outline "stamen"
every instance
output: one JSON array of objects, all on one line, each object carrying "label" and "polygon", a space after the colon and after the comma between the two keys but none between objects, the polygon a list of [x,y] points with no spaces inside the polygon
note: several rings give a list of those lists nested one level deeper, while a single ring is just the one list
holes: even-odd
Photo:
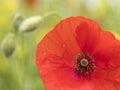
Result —
[{"label": "stamen", "polygon": [[75,66],[74,67],[78,74],[89,78],[90,76],[94,71],[96,67],[95,63],[94,65],[94,60],[91,55],[87,52],[84,53],[82,52],[80,53],[75,57],[74,62]]}]

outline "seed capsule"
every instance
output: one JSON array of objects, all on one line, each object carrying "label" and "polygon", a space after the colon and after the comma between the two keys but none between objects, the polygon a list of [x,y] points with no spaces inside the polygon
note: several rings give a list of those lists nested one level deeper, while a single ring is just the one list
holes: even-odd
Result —
[{"label": "seed capsule", "polygon": [[87,66],[89,63],[87,59],[83,58],[80,62],[81,66],[86,67],[87,67]]}]

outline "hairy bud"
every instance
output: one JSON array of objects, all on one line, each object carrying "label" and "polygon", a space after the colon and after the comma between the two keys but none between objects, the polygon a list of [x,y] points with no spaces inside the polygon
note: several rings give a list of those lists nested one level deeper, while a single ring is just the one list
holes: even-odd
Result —
[{"label": "hairy bud", "polygon": [[9,33],[3,40],[2,45],[1,43],[2,47],[1,45],[2,48],[2,50],[3,54],[7,57],[10,57],[13,53],[15,50],[16,44],[15,39],[15,35],[11,33]]},{"label": "hairy bud", "polygon": [[22,22],[19,28],[19,31],[22,32],[28,32],[36,30],[40,25],[42,20],[43,19],[39,16],[35,16],[28,18]]},{"label": "hairy bud", "polygon": [[23,20],[23,17],[21,13],[18,13],[14,15],[12,19],[13,19],[13,23],[15,30],[18,30],[19,25],[20,25]]}]

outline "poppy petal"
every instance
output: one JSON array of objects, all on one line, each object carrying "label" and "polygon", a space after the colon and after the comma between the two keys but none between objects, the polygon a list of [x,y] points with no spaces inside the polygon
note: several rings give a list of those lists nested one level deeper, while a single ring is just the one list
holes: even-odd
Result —
[{"label": "poppy petal", "polygon": [[101,31],[99,42],[96,49],[94,50],[93,55],[92,55],[95,60],[96,65],[101,66],[99,67],[106,68],[104,67],[109,68],[116,67],[120,65],[120,59],[119,61],[120,57],[120,44],[118,40],[116,39],[112,33],[105,31]]},{"label": "poppy petal", "polygon": [[[115,82],[117,84],[117,82],[119,86],[120,84],[120,60],[119,61],[120,57],[120,43],[115,37],[113,34],[107,31],[101,31],[100,38],[99,42],[96,48],[93,53],[93,55],[92,55],[95,60],[95,63],[97,67],[96,70],[94,78],[95,77],[102,79],[103,79],[110,82],[111,80],[111,84],[113,81],[113,85],[110,86],[114,86]],[[118,88],[119,88],[119,89],[111,89],[112,90],[120,90],[120,88],[120,87],[116,86]]]},{"label": "poppy petal", "polygon": [[77,34],[76,38],[80,47],[81,47],[82,51],[85,52],[87,51],[88,52],[91,54],[93,52],[97,45],[99,41],[100,33],[101,30],[100,29],[99,25],[93,21],[88,19],[88,20],[83,21],[85,22],[80,23],[76,29],[76,34]]},{"label": "poppy petal", "polygon": [[120,70],[120,66],[119,68],[115,67],[117,68],[108,69],[110,68],[102,68],[97,66],[94,73],[93,73],[90,83],[90,87],[91,85],[92,90],[119,90],[120,88],[120,81],[119,76],[120,78],[120,72],[119,74]]},{"label": "poppy petal", "polygon": [[76,55],[78,53],[81,51],[79,46],[78,45],[78,44],[75,37],[76,33],[75,34],[75,29],[79,23],[83,21],[86,18],[80,17],[76,17],[78,18],[72,17],[67,19],[66,19],[60,22],[54,29],[55,30],[53,30],[46,35],[46,37],[44,37],[42,41],[39,43],[37,51],[37,56],[36,63],[39,64],[40,64],[42,60],[46,57],[47,54],[55,54],[65,59],[66,59],[66,63],[68,63],[69,62],[72,67],[73,61],[73,59]]},{"label": "poppy petal", "polygon": [[120,75],[120,67],[115,67],[117,68],[114,68],[110,70],[109,71],[107,77],[107,79],[113,82],[115,82],[119,84],[120,87],[120,77],[119,79]]},{"label": "poppy petal", "polygon": [[74,68],[70,68],[63,62],[66,61],[61,58],[55,55],[49,55],[46,59],[45,57],[45,61],[44,59],[42,63],[43,63],[43,64],[39,66],[40,72],[41,77],[45,84],[47,90],[74,90],[72,89],[77,90],[91,90],[89,86],[89,85],[88,81],[80,79],[80,78],[76,76],[76,74],[73,69]]},{"label": "poppy petal", "polygon": [[96,78],[94,78],[91,82],[90,84],[92,85],[90,85],[92,89],[90,90],[120,90],[120,83],[115,82],[108,80]]}]

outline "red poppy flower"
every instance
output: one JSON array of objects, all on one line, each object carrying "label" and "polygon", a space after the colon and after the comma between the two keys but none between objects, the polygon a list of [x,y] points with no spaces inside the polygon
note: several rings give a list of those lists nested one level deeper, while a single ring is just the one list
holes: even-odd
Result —
[{"label": "red poppy flower", "polygon": [[36,63],[38,67],[41,77],[45,86],[47,90],[120,90],[120,44],[119,40],[116,39],[112,33],[105,31],[102,30],[96,22],[86,18],[82,17],[72,17],[64,20],[59,23],[52,31],[47,34],[39,44],[38,47],[37,52]]}]

